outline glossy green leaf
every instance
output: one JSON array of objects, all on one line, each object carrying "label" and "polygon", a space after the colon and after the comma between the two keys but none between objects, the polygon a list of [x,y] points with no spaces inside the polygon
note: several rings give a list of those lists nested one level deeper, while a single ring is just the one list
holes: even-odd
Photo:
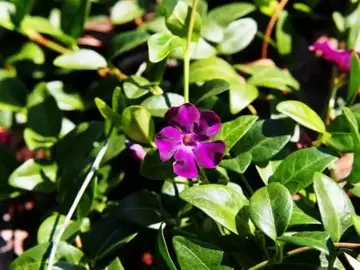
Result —
[{"label": "glossy green leaf", "polygon": [[83,248],[85,252],[91,256],[95,262],[118,254],[120,248],[126,244],[133,240],[136,235],[139,228],[133,224],[130,224],[123,221],[120,221],[116,218],[112,216],[108,216],[96,222],[91,226],[91,229],[83,234],[82,235]]},{"label": "glossy green leaf", "polygon": [[92,50],[88,49],[81,49],[74,52],[70,52],[59,56],[54,60],[53,64],[58,67],[71,70],[96,70],[99,68],[107,67],[107,63],[104,57],[98,53]]},{"label": "glossy green leaf", "polygon": [[66,33],[74,37],[74,38],[78,38],[83,31],[84,25],[90,12],[91,2],[90,0],[66,0],[63,4],[61,12],[61,29]]},{"label": "glossy green leaf", "polygon": [[125,270],[125,269],[122,264],[120,260],[118,259],[120,258],[117,258],[113,260],[106,268],[106,270]]},{"label": "glossy green leaf", "polygon": [[325,254],[329,255],[329,251],[327,246],[327,242],[329,238],[329,234],[326,232],[320,232],[314,231],[308,232],[304,231],[306,232],[300,232],[290,236],[281,236],[276,239],[284,242],[299,246],[304,246],[312,248],[320,251],[325,253]]},{"label": "glossy green leaf", "polygon": [[21,111],[26,105],[27,94],[28,92],[26,86],[17,78],[16,78],[11,74],[5,71],[0,70],[0,109],[8,111]]},{"label": "glossy green leaf", "polygon": [[36,150],[42,148],[49,148],[55,144],[58,138],[54,137],[47,137],[40,134],[36,132],[30,128],[25,128],[23,136],[26,143],[26,144],[30,150]]},{"label": "glossy green leaf", "polygon": [[259,164],[255,165],[256,169],[265,185],[269,184],[268,183],[269,178],[273,175],[277,167],[280,165],[281,161],[282,160],[271,160],[266,163],[268,164]]},{"label": "glossy green leaf", "polygon": [[326,139],[326,144],[331,147],[340,152],[345,153],[346,153],[354,151],[354,143],[352,135],[348,133],[344,132],[333,132],[329,134],[332,136]]},{"label": "glossy green leaf", "polygon": [[30,159],[26,161],[11,174],[9,178],[9,184],[14,187],[22,189],[31,191],[44,192],[50,192],[54,191],[55,187],[54,183],[55,183],[56,174],[57,168],[56,164],[37,161]]},{"label": "glossy green leaf", "polygon": [[359,236],[360,236],[360,216],[359,216],[354,213],[352,215],[352,222],[356,231]]},{"label": "glossy green leaf", "polygon": [[252,161],[258,163],[267,161],[281,150],[287,144],[290,139],[292,132],[293,126],[289,124],[288,119],[281,119],[275,120],[269,119],[267,120],[261,120],[255,123],[249,130],[234,147],[233,152],[237,155],[248,152],[252,155]]},{"label": "glossy green leaf", "polygon": [[288,101],[284,101],[279,103],[276,108],[280,112],[286,115],[291,118],[295,121],[304,126],[320,133],[326,133],[326,128],[324,123],[318,114],[305,104],[299,101],[290,100]]},{"label": "glossy green leaf", "polygon": [[257,31],[257,24],[255,20],[251,18],[244,18],[230,23],[224,30],[224,38],[222,42],[217,46],[217,49],[220,54],[224,54],[226,55],[238,53],[244,49],[251,43],[255,36]]},{"label": "glossy green leaf", "polygon": [[[191,42],[189,50],[190,52],[191,60],[204,59],[216,56],[216,49],[207,42],[202,38],[200,37],[198,41],[196,42]],[[170,53],[169,55],[170,57],[183,60],[184,58],[184,48],[186,43],[184,39],[182,39],[178,46],[173,49]]]},{"label": "glossy green leaf", "polygon": [[354,11],[352,15],[353,15],[352,21],[349,28],[349,32],[347,36],[347,47],[353,49],[358,52],[360,50],[360,7],[358,4],[357,7],[355,11]]},{"label": "glossy green leaf", "polygon": [[236,144],[246,133],[255,123],[258,118],[257,116],[245,115],[247,116],[241,116],[235,119],[230,121],[223,124],[220,131],[215,138],[224,141],[226,146],[226,152],[229,152]]},{"label": "glossy green leaf", "polygon": [[201,35],[206,39],[211,42],[218,43],[222,42],[224,38],[224,28],[218,24],[213,20],[209,19],[205,19],[205,20],[203,23]]},{"label": "glossy green leaf", "polygon": [[329,233],[331,238],[334,242],[338,242],[345,231],[352,225],[352,221],[351,217],[354,212],[353,206],[350,200],[344,191],[338,185],[335,181],[325,175],[318,173],[314,173],[314,188],[317,199],[318,205],[325,230]]},{"label": "glossy green leaf", "polygon": [[191,99],[195,101],[194,103],[198,103],[210,97],[218,95],[224,92],[230,88],[230,84],[225,80],[219,79],[215,79],[206,82],[200,87],[192,92]]},{"label": "glossy green leaf", "polygon": [[[50,242],[58,234],[60,229],[64,222],[65,218],[65,216],[58,213],[55,213],[50,216],[43,221],[40,226],[37,233],[37,240],[38,244],[41,244]],[[73,240],[77,234],[80,230],[81,225],[81,221],[70,221],[70,222],[61,238],[61,241],[64,241]]]},{"label": "glossy green leaf", "polygon": [[180,106],[184,103],[184,99],[181,95],[174,93],[165,93],[162,95],[154,95],[150,97],[149,97],[142,102],[141,105],[143,107],[148,111],[149,111],[152,116],[159,117],[164,117],[165,113],[172,107]]},{"label": "glossy green leaf", "polygon": [[113,125],[117,126],[121,126],[121,116],[114,112],[104,101],[99,98],[95,98],[95,103],[99,111],[104,118],[110,121]]},{"label": "glossy green leaf", "polygon": [[[186,38],[188,33],[191,12],[192,8],[188,4],[183,1],[178,1],[172,12],[170,16],[167,17],[166,21],[166,25],[169,30],[175,35],[182,38]],[[198,12],[196,12],[193,29],[192,36],[192,41],[197,41],[200,37],[202,21],[200,16]]]},{"label": "glossy green leaf", "polygon": [[360,91],[360,62],[358,54],[355,52],[353,52],[351,58],[351,66],[349,82],[347,94],[347,104],[351,106],[354,102],[358,92]]},{"label": "glossy green leaf", "polygon": [[[45,243],[33,247],[27,250],[23,253],[10,264],[10,270],[23,270],[25,269],[38,270],[42,269],[47,266],[45,261],[47,257],[46,254],[48,254],[50,243]],[[56,263],[54,269],[58,263],[63,263],[67,262],[69,265],[74,264],[78,264],[83,257],[83,253],[78,249],[71,245],[64,242],[61,242],[58,247],[55,258]],[[84,266],[82,269],[86,269]]]},{"label": "glossy green leaf", "polygon": [[230,23],[238,18],[242,17],[254,11],[256,8],[253,4],[247,3],[229,3],[231,4],[227,4],[221,5],[211,10],[208,15],[209,19],[219,24],[220,25],[226,25]]},{"label": "glossy green leaf", "polygon": [[111,58],[115,58],[147,42],[147,41],[150,36],[146,33],[148,32],[137,30],[133,30],[135,31],[129,31],[121,33],[117,35],[113,38],[111,42],[110,47]]},{"label": "glossy green leaf", "polygon": [[32,62],[35,64],[40,65],[44,64],[45,60],[45,55],[42,49],[39,45],[36,44],[31,42],[26,42],[17,53],[11,56],[6,59],[6,63],[11,65],[12,64],[16,62],[23,61],[27,60]]},{"label": "glossy green leaf", "polygon": [[272,183],[267,186],[259,189],[254,193],[250,199],[249,207],[251,220],[255,225],[257,227],[269,237],[274,240],[285,232],[289,224],[293,210],[293,203],[291,195],[287,189],[282,185],[278,183]]},{"label": "glossy green leaf", "polygon": [[235,158],[229,159],[223,159],[220,164],[220,166],[228,170],[236,172],[241,174],[244,173],[250,164],[251,162],[251,153],[246,152],[246,153],[240,155]]},{"label": "glossy green leaf", "polygon": [[115,87],[112,98],[112,107],[114,111],[115,112],[121,115],[126,107],[126,101],[121,88],[117,86],[118,87]]},{"label": "glossy green leaf", "polygon": [[138,6],[136,2],[131,0],[120,0],[111,8],[110,18],[113,24],[119,25],[120,24],[124,24],[132,21],[140,17],[144,14],[144,10]]},{"label": "glossy green leaf", "polygon": [[171,51],[183,45],[183,41],[178,37],[173,35],[170,33],[159,33],[152,35],[148,40],[149,60],[154,63],[160,62],[161,61],[167,57]]},{"label": "glossy green leaf", "polygon": [[64,111],[83,110],[84,110],[84,104],[81,97],[77,92],[71,91],[66,86],[62,81],[52,81],[45,84],[48,91],[55,99],[59,108]]},{"label": "glossy green leaf", "polygon": [[257,98],[258,94],[258,90],[254,87],[247,84],[243,78],[234,70],[232,66],[225,61],[219,58],[213,57],[211,58],[197,61],[191,64],[190,69],[190,83],[201,82],[207,81],[215,79],[222,79],[228,81],[230,84],[230,109],[231,113],[235,114],[239,112]]},{"label": "glossy green leaf", "polygon": [[157,237],[157,248],[159,252],[166,264],[169,270],[175,270],[177,269],[169,253],[164,234],[164,223],[161,224]]},{"label": "glossy green leaf", "polygon": [[149,143],[153,140],[154,132],[155,126],[154,128],[154,123],[149,112],[144,108],[140,106],[131,106],[126,108],[123,112],[122,119],[122,125],[124,133],[129,137],[134,140],[140,143]]},{"label": "glossy green leaf", "polygon": [[196,186],[186,189],[180,193],[180,198],[200,209],[221,225],[236,234],[241,234],[245,233],[239,229],[243,229],[247,227],[247,221],[243,219],[240,219],[239,212],[244,211],[244,207],[248,205],[248,201],[245,196],[234,189],[226,186],[215,184],[205,184],[207,185]]},{"label": "glossy green leaf", "polygon": [[119,205],[114,211],[115,216],[121,220],[129,222],[142,226],[150,228],[158,229],[160,225],[164,220],[164,212],[159,195],[154,192],[146,190],[142,190],[130,194],[120,201]]},{"label": "glossy green leaf", "polygon": [[191,269],[206,270],[213,269],[224,270],[228,270],[232,268],[222,265],[225,257],[224,251],[217,247],[209,243],[208,243],[193,239],[188,239],[184,237],[180,236],[175,236],[172,241],[177,258],[181,269]]},{"label": "glossy green leaf", "polygon": [[349,108],[345,107],[343,111],[344,114],[348,124],[349,128],[351,131],[352,136],[354,145],[354,160],[351,173],[349,177],[346,179],[350,182],[355,183],[360,182],[360,137],[359,126],[356,118]]},{"label": "glossy green leaf", "polygon": [[140,172],[142,176],[143,176],[149,179],[156,180],[163,180],[168,178],[172,178],[175,176],[173,171],[172,164],[169,162],[164,162],[160,161],[159,152],[155,149],[153,149],[148,151],[141,166]]},{"label": "glossy green leaf", "polygon": [[310,185],[313,180],[313,176],[315,172],[321,172],[325,170],[330,164],[336,160],[336,157],[317,149],[315,147],[299,150],[291,154],[285,158],[277,168],[275,172],[271,178],[270,177],[270,182],[279,182],[287,187],[292,194]]},{"label": "glossy green leaf", "polygon": [[124,93],[127,98],[130,99],[136,99],[141,97],[147,94],[148,93],[152,86],[149,81],[145,78],[140,76],[134,75],[132,75],[124,81],[123,86]]},{"label": "glossy green leaf", "polygon": [[[317,225],[321,224],[320,222],[311,215],[308,213],[307,213],[302,209],[294,203],[294,206],[292,215],[289,223],[289,227],[293,226],[302,225]],[[312,208],[310,208],[310,210],[315,210]]]},{"label": "glossy green leaf", "polygon": [[282,10],[280,13],[278,20],[276,24],[275,34],[276,36],[276,43],[278,50],[278,52],[282,55],[288,55],[291,53],[292,49],[292,43],[293,45],[292,36],[293,32],[291,19],[287,10]]}]

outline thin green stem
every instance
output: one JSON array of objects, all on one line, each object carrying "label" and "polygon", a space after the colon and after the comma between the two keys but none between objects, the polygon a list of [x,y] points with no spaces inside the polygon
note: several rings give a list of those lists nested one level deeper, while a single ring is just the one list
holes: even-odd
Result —
[{"label": "thin green stem", "polygon": [[193,30],[195,22],[196,13],[198,2],[198,0],[193,0],[192,8],[191,13],[189,24],[188,32],[187,34],[186,45],[184,55],[184,101],[185,103],[189,102],[189,80],[190,60],[190,56],[191,58],[190,52],[190,48]]},{"label": "thin green stem", "polygon": [[113,128],[111,128],[108,135],[106,140],[103,146],[100,150],[93,163],[89,171],[72,204],[59,231],[52,242],[52,246],[49,258],[48,266],[47,270],[51,270],[55,262],[55,258],[57,249],[61,241],[61,238],[70,222],[72,217],[75,212],[78,205],[82,197],[88,186],[99,166],[108,148],[108,140],[112,132]]},{"label": "thin green stem", "polygon": [[248,182],[246,178],[243,174],[240,174],[240,179],[241,179],[243,184],[244,184],[247,189],[249,193],[249,195],[252,195],[254,192],[252,188]]}]

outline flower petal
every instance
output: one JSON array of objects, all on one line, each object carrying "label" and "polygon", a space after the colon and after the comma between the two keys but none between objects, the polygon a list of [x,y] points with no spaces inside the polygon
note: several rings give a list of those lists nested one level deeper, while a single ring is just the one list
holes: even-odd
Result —
[{"label": "flower petal", "polygon": [[225,149],[225,144],[224,142],[219,140],[220,141],[201,143],[193,150],[195,157],[196,160],[199,166],[206,168],[215,168],[216,166],[221,160],[223,156]]},{"label": "flower petal", "polygon": [[196,166],[196,162],[193,153],[189,150],[184,147],[183,148],[179,148],[175,155],[174,154],[175,161],[173,164],[173,169],[175,173],[179,176],[185,177],[188,178],[194,178],[198,176],[198,170]]},{"label": "flower petal", "polygon": [[219,131],[221,127],[221,120],[219,117],[215,112],[211,111],[204,111],[200,113],[200,117],[199,124],[194,127],[194,132],[199,136],[199,140],[206,140],[216,135]]},{"label": "flower petal", "polygon": [[155,138],[155,143],[159,151],[160,155],[160,160],[162,161],[166,161],[170,159],[182,143],[182,136],[181,132],[177,129],[173,127],[165,127],[167,128],[163,128],[159,133],[158,132]]},{"label": "flower petal", "polygon": [[194,125],[194,124],[198,122],[200,117],[200,114],[196,106],[190,103],[186,103],[178,107],[173,107],[169,109],[165,115],[165,120],[169,123],[175,125],[175,126],[180,128],[183,132],[187,133],[192,132]]}]

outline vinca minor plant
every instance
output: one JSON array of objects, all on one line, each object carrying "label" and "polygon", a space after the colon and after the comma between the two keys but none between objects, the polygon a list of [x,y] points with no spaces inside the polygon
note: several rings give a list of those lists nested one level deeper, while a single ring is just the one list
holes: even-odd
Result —
[{"label": "vinca minor plant", "polygon": [[203,269],[360,269],[360,32],[360,0],[315,1],[261,0],[224,1],[206,0],[114,0],[2,1],[0,6],[0,194],[2,217],[0,235],[4,243],[0,250],[0,269],[22,270],[61,269],[182,269],[186,270]]}]

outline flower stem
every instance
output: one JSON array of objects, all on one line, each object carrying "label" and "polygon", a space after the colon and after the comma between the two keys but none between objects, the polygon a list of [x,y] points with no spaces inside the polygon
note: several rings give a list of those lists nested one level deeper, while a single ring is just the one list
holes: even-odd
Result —
[{"label": "flower stem", "polygon": [[194,26],[196,13],[198,2],[198,0],[193,0],[192,8],[190,18],[188,31],[187,35],[186,44],[184,55],[184,101],[185,103],[189,102],[189,80],[190,60],[190,56],[191,58],[190,52],[190,48],[192,36],[192,34]]},{"label": "flower stem", "polygon": [[252,188],[248,182],[246,178],[243,174],[240,174],[240,178],[247,189],[250,196],[254,193],[253,189]]},{"label": "flower stem", "polygon": [[75,212],[78,205],[82,197],[88,186],[99,166],[108,148],[108,141],[113,129],[111,128],[104,144],[97,155],[89,171],[72,204],[58,233],[52,242],[52,247],[50,253],[48,265],[48,270],[52,270],[52,268],[55,262],[55,258],[57,249],[61,241],[61,238],[70,222],[72,217]]},{"label": "flower stem", "polygon": [[[285,259],[292,256],[308,251],[312,249],[311,247],[301,247],[296,249],[287,252],[286,255],[282,258]],[[334,243],[334,246],[338,248],[360,248],[360,243],[354,243],[340,242],[336,242],[338,243]],[[261,269],[274,263],[274,262],[270,260],[267,260],[262,262],[248,269],[249,270],[254,270]]]}]

